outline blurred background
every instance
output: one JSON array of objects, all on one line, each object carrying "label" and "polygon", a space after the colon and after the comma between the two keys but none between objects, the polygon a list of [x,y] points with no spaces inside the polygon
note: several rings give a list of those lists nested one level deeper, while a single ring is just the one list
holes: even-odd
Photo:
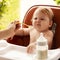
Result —
[{"label": "blurred background", "polygon": [[18,20],[20,17],[20,0],[0,0],[0,30],[5,29],[8,25],[10,23],[15,20]]},{"label": "blurred background", "polygon": [[8,25],[9,23],[15,20],[20,20],[18,21],[22,22],[25,14],[30,7],[34,5],[38,5],[42,4],[47,5],[56,5],[60,6],[60,0],[0,0],[0,30],[5,29]]}]

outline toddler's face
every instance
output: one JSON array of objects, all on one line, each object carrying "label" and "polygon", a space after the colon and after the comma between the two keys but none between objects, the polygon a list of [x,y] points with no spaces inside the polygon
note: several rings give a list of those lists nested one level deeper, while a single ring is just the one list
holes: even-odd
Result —
[{"label": "toddler's face", "polygon": [[52,23],[49,18],[48,15],[41,12],[37,12],[35,13],[34,14],[32,20],[32,24],[35,29],[41,32],[44,31],[48,30],[49,28],[50,26],[51,28]]}]

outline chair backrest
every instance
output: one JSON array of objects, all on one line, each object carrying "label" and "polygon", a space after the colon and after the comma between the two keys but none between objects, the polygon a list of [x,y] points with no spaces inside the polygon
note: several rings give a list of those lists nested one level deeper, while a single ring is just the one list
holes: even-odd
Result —
[{"label": "chair backrest", "polygon": [[[48,5],[34,5],[36,6],[32,6],[26,13],[24,17],[23,22],[24,23],[28,25],[31,25],[32,24],[31,21],[32,16],[35,10],[40,6],[45,6],[51,8],[54,14],[54,22],[56,23],[56,27],[54,36],[53,41],[52,48],[59,48],[60,46],[60,6],[56,6]],[[24,24],[23,27],[25,27]]]}]

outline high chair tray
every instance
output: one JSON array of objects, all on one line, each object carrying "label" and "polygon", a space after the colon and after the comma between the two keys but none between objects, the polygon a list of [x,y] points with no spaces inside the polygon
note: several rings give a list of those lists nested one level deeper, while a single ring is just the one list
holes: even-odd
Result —
[{"label": "high chair tray", "polygon": [[[26,51],[26,47],[22,46],[20,46],[8,43],[4,40],[1,40],[0,43],[0,60],[35,60],[37,58],[35,56],[37,55],[35,53],[31,54],[27,54]],[[49,50],[48,53],[48,59],[46,60],[58,60],[59,57],[60,59],[60,49],[56,49],[54,50]]]}]

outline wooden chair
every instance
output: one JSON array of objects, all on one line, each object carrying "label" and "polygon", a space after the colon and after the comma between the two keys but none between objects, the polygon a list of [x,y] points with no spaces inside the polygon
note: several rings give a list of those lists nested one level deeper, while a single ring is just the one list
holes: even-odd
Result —
[{"label": "wooden chair", "polygon": [[[52,48],[55,49],[60,47],[60,6],[56,6],[48,5],[35,5],[31,7],[26,13],[23,20],[23,23],[27,24],[28,25],[32,25],[31,20],[33,14],[36,9],[40,6],[45,6],[51,8],[54,14],[54,19],[53,20],[56,25],[55,32],[53,40]],[[12,40],[8,39],[7,41],[10,43],[19,45],[26,46],[28,45],[30,40],[30,36],[21,36],[23,37],[19,36],[14,36],[14,38]],[[26,28],[28,27],[25,25],[22,26]]]}]

